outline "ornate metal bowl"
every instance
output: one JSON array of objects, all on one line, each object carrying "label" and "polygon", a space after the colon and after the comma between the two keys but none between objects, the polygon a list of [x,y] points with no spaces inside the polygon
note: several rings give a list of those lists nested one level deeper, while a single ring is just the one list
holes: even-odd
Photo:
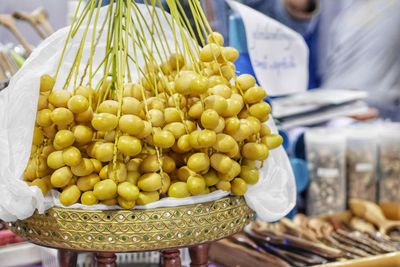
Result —
[{"label": "ornate metal bowl", "polygon": [[176,207],[172,207],[144,210],[122,210],[94,211],[74,209],[54,208],[48,209],[44,215],[36,213],[28,219],[9,223],[10,228],[21,236],[36,244],[56,248],[89,251],[118,252],[159,250],[187,246],[220,239],[240,231],[252,218],[254,213],[246,204],[245,200],[241,197],[227,197],[217,201]]}]

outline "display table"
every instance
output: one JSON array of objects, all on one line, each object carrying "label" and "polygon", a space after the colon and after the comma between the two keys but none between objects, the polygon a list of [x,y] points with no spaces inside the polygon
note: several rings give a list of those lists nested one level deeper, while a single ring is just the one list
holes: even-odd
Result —
[{"label": "display table", "polygon": [[243,197],[227,197],[216,201],[190,205],[143,210],[118,210],[98,211],[58,208],[51,208],[43,214],[36,213],[28,219],[9,223],[9,227],[19,235],[36,244],[59,249],[59,259],[62,267],[75,266],[78,252],[83,251],[95,252],[98,266],[116,266],[116,258],[115,253],[128,252],[162,251],[162,266],[180,266],[180,257],[178,248],[188,247],[192,261],[192,266],[207,266],[208,258],[208,243],[226,237],[242,230],[244,226],[250,222],[253,216],[253,212],[246,204]]}]

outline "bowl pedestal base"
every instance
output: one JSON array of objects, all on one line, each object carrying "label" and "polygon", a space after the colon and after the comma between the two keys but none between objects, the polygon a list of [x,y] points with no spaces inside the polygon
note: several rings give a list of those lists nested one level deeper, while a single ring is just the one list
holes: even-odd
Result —
[{"label": "bowl pedestal base", "polygon": [[[189,247],[189,252],[191,260],[191,267],[208,267],[208,252],[209,244],[205,243]],[[161,251],[161,266],[166,267],[181,267],[181,263],[180,254],[179,250],[171,248],[166,250]],[[60,249],[58,251],[58,258],[60,267],[72,267],[77,265],[77,257],[79,252],[74,251],[70,250]],[[96,252],[95,255],[96,267],[117,267],[116,261],[117,257],[116,257],[115,253],[100,252]]]}]

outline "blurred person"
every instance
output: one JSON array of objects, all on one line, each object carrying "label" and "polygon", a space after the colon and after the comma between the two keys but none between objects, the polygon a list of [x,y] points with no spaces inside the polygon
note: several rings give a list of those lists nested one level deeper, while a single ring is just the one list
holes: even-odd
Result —
[{"label": "blurred person", "polygon": [[[400,122],[400,32],[397,31],[400,24],[400,0],[298,0],[242,0],[241,2],[279,21],[303,35],[310,49],[310,78],[309,88],[321,87],[326,88],[351,88],[368,91],[369,95],[367,101],[369,105],[378,109],[381,117]],[[217,3],[225,0],[213,0]]]}]

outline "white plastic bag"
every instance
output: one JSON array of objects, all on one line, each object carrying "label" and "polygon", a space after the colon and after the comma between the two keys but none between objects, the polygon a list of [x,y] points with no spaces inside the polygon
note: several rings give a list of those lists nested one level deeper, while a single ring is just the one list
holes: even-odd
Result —
[{"label": "white plastic bag", "polygon": [[[47,197],[43,197],[38,187],[29,187],[22,179],[24,170],[29,159],[31,147],[34,124],[36,116],[39,83],[41,74],[51,74],[55,72],[69,28],[65,28],[56,32],[36,48],[19,72],[13,77],[8,87],[0,93],[0,197],[0,219],[7,221],[13,221],[31,216],[36,209],[41,213],[53,206],[62,206],[58,200],[59,192],[53,191]],[[279,148],[272,152],[261,171],[261,179],[257,185],[250,186],[245,198],[250,207],[255,210],[260,218],[269,221],[278,219],[286,214],[295,205],[295,188],[293,174],[287,157],[283,149]],[[190,197],[183,199],[165,198],[140,208],[151,208],[184,205],[212,201],[225,196],[229,193],[222,191],[216,191],[208,195]],[[61,88],[71,67],[82,36],[82,29],[75,38],[70,41],[55,86],[55,90]],[[104,56],[107,35],[103,34],[94,54],[93,65],[97,66]],[[80,70],[82,74],[90,52],[90,42],[88,38],[87,45],[84,49]],[[106,209],[119,208],[102,205],[85,206],[77,203],[70,208],[95,209]],[[174,47],[174,34],[167,26],[164,30],[170,46]],[[140,5],[145,20],[151,21],[147,7]],[[99,21],[105,18],[106,6],[100,13]],[[100,73],[93,78],[94,85],[101,79]],[[161,22],[167,25],[160,10],[158,10]],[[137,59],[143,65],[143,58],[139,55]],[[158,36],[153,34],[155,39],[164,40]],[[91,36],[91,27],[87,36]],[[151,33],[147,33],[148,41]],[[273,127],[273,122],[269,122]]]}]

